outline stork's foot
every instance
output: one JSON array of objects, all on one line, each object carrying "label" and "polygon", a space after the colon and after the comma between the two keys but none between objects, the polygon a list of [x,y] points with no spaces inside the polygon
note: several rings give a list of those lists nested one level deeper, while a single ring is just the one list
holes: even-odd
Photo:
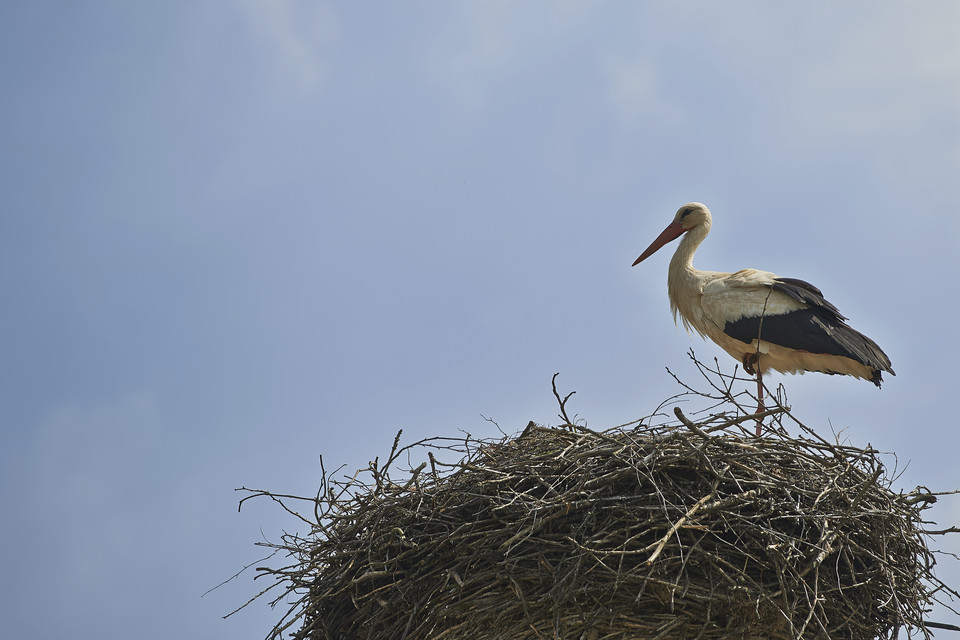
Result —
[{"label": "stork's foot", "polygon": [[745,353],[742,357],[742,364],[744,369],[747,374],[753,376],[758,374],[758,366],[759,355],[753,351],[749,353]]}]

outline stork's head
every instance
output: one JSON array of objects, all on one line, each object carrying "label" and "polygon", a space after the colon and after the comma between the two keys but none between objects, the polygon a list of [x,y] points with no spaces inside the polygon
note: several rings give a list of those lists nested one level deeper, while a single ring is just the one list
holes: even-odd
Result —
[{"label": "stork's head", "polygon": [[693,228],[703,226],[705,231],[709,230],[712,220],[709,209],[701,203],[693,202],[684,205],[678,210],[673,221],[666,228],[637,259],[632,265],[635,266],[654,253],[663,246]]},{"label": "stork's head", "polygon": [[678,224],[685,231],[689,230],[701,224],[711,224],[712,221],[710,211],[704,204],[697,202],[692,202],[684,205],[677,211],[674,220],[674,224]]}]

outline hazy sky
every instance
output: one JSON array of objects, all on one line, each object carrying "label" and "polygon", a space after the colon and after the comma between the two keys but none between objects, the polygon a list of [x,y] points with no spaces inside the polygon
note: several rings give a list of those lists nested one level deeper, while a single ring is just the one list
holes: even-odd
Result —
[{"label": "hazy sky", "polygon": [[[250,573],[202,598],[201,594],[259,556],[254,544],[299,524],[266,502],[236,511],[240,485],[310,496],[319,487],[319,459],[353,470],[387,451],[398,428],[408,441],[432,435],[498,436],[489,416],[508,432],[557,419],[549,378],[576,392],[569,407],[597,429],[639,419],[679,389],[664,367],[696,382],[686,350],[733,368],[732,358],[673,325],[665,292],[670,247],[635,269],[630,264],[686,201],[704,201],[714,212],[714,230],[694,260],[700,269],[758,268],[810,281],[888,353],[897,372],[879,391],[867,382],[830,375],[780,376],[796,415],[826,436],[840,429],[851,444],[895,452],[903,473],[897,488],[960,489],[955,415],[960,215],[960,5],[952,1],[811,3],[723,2],[313,2],[289,0],[122,2],[37,1],[0,3],[0,324],[0,490],[5,577],[0,583],[0,614],[7,637],[262,638],[280,615],[261,604],[221,621],[261,587]],[[943,527],[958,523],[960,499],[944,500],[930,513]],[[960,585],[960,563],[942,563],[940,577]]]}]

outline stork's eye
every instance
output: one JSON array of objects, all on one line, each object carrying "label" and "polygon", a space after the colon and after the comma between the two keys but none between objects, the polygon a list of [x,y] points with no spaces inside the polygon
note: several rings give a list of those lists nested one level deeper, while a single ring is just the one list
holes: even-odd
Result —
[{"label": "stork's eye", "polygon": [[681,212],[681,219],[685,218],[688,215],[693,211],[693,209],[688,207],[689,208],[684,208]]}]

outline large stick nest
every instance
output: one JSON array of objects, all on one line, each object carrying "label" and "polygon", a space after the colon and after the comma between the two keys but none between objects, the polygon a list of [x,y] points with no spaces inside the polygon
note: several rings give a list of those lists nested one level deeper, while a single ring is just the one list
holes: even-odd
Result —
[{"label": "large stick nest", "polygon": [[[780,424],[758,439],[740,412],[721,411],[696,424],[677,410],[679,423],[622,427],[599,433],[582,427],[548,428],[531,424],[517,437],[489,440],[435,438],[400,448],[399,436],[386,463],[373,462],[364,472],[338,480],[326,473],[311,516],[309,535],[286,534],[281,544],[268,544],[293,559],[287,567],[258,569],[281,588],[290,608],[272,638],[297,625],[292,637],[305,640],[390,639],[438,639],[831,638],[895,638],[900,629],[929,636],[923,618],[938,595],[956,594],[933,575],[935,559],[921,512],[937,499],[927,490],[897,493],[877,451],[827,442],[811,433],[792,438]],[[286,507],[292,497],[253,491],[272,498]],[[781,406],[771,412],[779,419],[790,414]],[[398,459],[407,461],[404,470],[393,471]]]}]

